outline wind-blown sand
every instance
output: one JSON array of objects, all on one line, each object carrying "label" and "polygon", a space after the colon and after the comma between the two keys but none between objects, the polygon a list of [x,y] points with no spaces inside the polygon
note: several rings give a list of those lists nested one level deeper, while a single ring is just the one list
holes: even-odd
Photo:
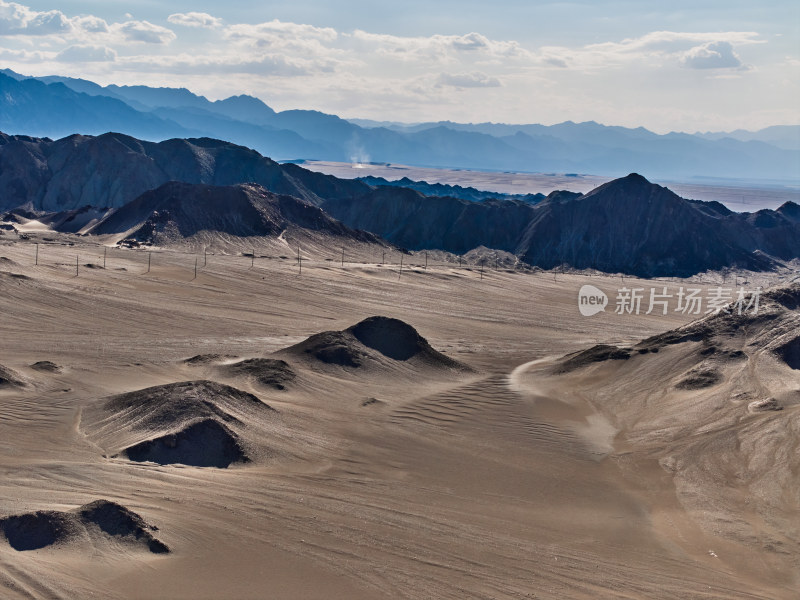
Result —
[{"label": "wind-blown sand", "polygon": [[[794,308],[781,313],[782,335],[767,339],[770,328],[713,329],[712,353],[701,342],[667,343],[653,337],[642,354],[635,344],[689,322],[685,314],[616,316],[612,311],[581,318],[576,303],[578,289],[588,281],[610,293],[623,285],[619,278],[490,270],[410,267],[398,278],[397,266],[304,261],[302,276],[292,262],[213,256],[193,279],[194,256],[159,252],[148,274],[146,253],[110,250],[106,269],[75,269],[75,257],[102,266],[102,250],[70,237],[79,246],[42,247],[37,267],[31,242],[0,243],[0,270],[22,276],[0,276],[1,363],[15,383],[0,388],[0,519],[42,513],[78,533],[60,543],[22,550],[0,533],[0,595],[4,598],[676,598],[795,598],[798,588],[797,410],[800,379],[789,329]],[[164,459],[169,449],[211,438],[240,449],[246,460],[198,465]],[[562,358],[600,344],[631,349],[629,359],[580,360],[564,370]],[[100,498],[107,512],[141,528],[102,530],[109,516],[79,517]],[[358,358],[358,366],[317,360],[320,342],[345,349],[324,356]],[[131,459],[129,448],[157,440],[150,453]],[[365,330],[353,326],[376,315],[410,324],[381,321]],[[170,552],[148,552],[146,533]],[[625,278],[627,287],[653,284]],[[399,335],[404,344],[383,343]]]}]

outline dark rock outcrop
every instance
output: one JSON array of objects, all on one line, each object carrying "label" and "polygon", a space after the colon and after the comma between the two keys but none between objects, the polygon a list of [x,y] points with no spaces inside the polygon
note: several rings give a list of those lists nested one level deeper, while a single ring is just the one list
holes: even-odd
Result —
[{"label": "dark rock outcrop", "polygon": [[107,500],[97,500],[69,512],[51,511],[38,511],[31,513],[10,516],[0,519],[0,530],[12,548],[18,551],[31,551],[53,546],[68,546],[71,542],[83,539],[96,539],[99,543],[112,540],[143,547],[155,554],[169,553],[169,548],[153,536],[152,532],[158,530],[146,522],[137,514],[123,506]]}]

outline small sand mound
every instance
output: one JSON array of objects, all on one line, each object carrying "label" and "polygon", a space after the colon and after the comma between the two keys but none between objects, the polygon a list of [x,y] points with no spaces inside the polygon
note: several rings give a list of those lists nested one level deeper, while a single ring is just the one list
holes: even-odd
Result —
[{"label": "small sand mound", "polygon": [[184,360],[184,363],[192,365],[201,365],[210,364],[224,360],[233,358],[237,358],[232,355],[226,355],[210,353],[208,354],[202,354],[194,356]]},{"label": "small sand mound", "polygon": [[71,514],[52,511],[37,511],[37,512],[15,516],[11,516],[0,520],[0,526],[10,546],[18,551],[34,550],[49,546],[63,543],[80,535],[82,531]]},{"label": "small sand mound", "polygon": [[231,377],[246,377],[251,378],[261,385],[284,391],[287,385],[296,379],[296,374],[292,369],[289,364],[282,360],[278,359],[254,358],[219,367],[220,372]]},{"label": "small sand mound", "polygon": [[147,524],[140,516],[121,505],[107,500],[98,500],[78,508],[78,512],[84,523],[93,523],[109,536],[135,539],[144,542],[152,553],[168,553],[169,549],[165,544],[153,537],[150,531],[158,531],[157,527]]},{"label": "small sand mound", "polygon": [[778,411],[783,409],[775,398],[768,398],[748,403],[748,410],[751,412],[759,412]]},{"label": "small sand mound", "polygon": [[0,520],[0,529],[11,547],[18,551],[35,550],[51,546],[64,546],[80,540],[94,540],[98,543],[114,540],[145,547],[152,553],[169,553],[168,547],[154,537],[150,532],[158,529],[147,524],[139,515],[120,505],[106,500],[98,500],[69,512],[43,511],[7,517]]},{"label": "small sand mound", "polygon": [[253,456],[261,454],[264,435],[258,429],[269,427],[276,412],[254,395],[220,383],[200,380],[156,386],[112,397],[102,403],[85,409],[82,418],[82,427],[93,442],[106,450],[106,456],[123,457],[135,462],[153,462],[159,464],[183,464],[188,466],[225,468],[234,463],[250,462]]},{"label": "small sand mound", "polygon": [[283,354],[301,358],[312,358],[322,363],[352,368],[382,366],[390,368],[405,364],[409,369],[434,368],[470,372],[471,368],[435,350],[413,327],[402,321],[386,317],[377,316],[366,319],[342,331],[327,331],[312,336],[300,343],[279,352]]},{"label": "small sand mound", "polygon": [[23,387],[25,383],[21,376],[13,370],[2,365],[0,365],[0,389],[7,387]]},{"label": "small sand mound", "polygon": [[800,370],[800,334],[798,336],[775,349],[775,353],[790,367],[796,370]]},{"label": "small sand mound", "polygon": [[39,361],[32,364],[31,368],[38,371],[54,373],[59,373],[63,370],[60,366],[50,361]]},{"label": "small sand mound", "polygon": [[103,405],[106,411],[123,415],[126,421],[135,429],[152,429],[181,426],[200,419],[215,418],[225,421],[238,421],[236,413],[243,410],[272,411],[270,407],[255,396],[230,386],[210,381],[201,380],[176,383],[147,388],[112,397]]},{"label": "small sand mound", "polygon": [[631,354],[629,350],[616,347],[612,345],[599,344],[590,348],[566,356],[559,365],[554,368],[554,372],[560,374],[567,373],[588,366],[592,364],[609,360],[626,360],[630,358]]},{"label": "small sand mound", "polygon": [[675,387],[682,390],[695,390],[707,388],[716,385],[722,381],[722,374],[716,369],[710,367],[700,366],[688,371],[683,379],[677,383]]},{"label": "small sand mound", "polygon": [[188,466],[226,468],[234,463],[242,463],[250,461],[239,441],[238,436],[223,425],[212,419],[207,419],[193,424],[176,433],[139,443],[124,450],[123,455],[135,462],[152,462],[163,465],[172,464],[183,464]]},{"label": "small sand mound", "polygon": [[285,350],[290,353],[302,353],[324,363],[348,367],[360,367],[364,361],[368,358],[368,354],[362,350],[352,337],[345,332],[337,331],[329,331],[313,335],[300,343]]}]

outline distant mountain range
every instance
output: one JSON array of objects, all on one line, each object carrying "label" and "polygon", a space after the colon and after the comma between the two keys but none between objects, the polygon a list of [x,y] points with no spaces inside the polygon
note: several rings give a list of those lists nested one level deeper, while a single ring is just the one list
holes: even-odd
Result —
[{"label": "distant mountain range", "polygon": [[350,121],[316,111],[292,110],[277,112],[258,99],[246,95],[212,102],[185,89],[111,85],[103,87],[89,81],[56,76],[28,78],[7,69],[0,71],[0,130],[10,133],[56,138],[76,133],[95,135],[113,131],[156,142],[176,137],[213,137],[249,147],[276,160],[311,159],[352,162],[376,161],[424,166],[536,172],[573,172],[617,176],[636,170],[664,180],[703,177],[792,181],[800,181],[800,126],[778,126],[755,132],[684,134],[659,135],[642,128],[609,127],[592,122],[553,125],[459,124],[450,121],[409,125],[358,120]]},{"label": "distant mountain range", "polygon": [[[87,234],[121,234],[138,242],[171,246],[208,231],[221,237],[279,239],[286,231],[295,239],[306,238],[317,244],[391,244],[411,250],[438,249],[461,255],[481,246],[510,253],[529,264],[547,268],[563,266],[649,276],[687,275],[729,267],[769,271],[782,261],[800,258],[800,206],[789,201],[778,209],[736,214],[718,203],[686,200],[636,174],[614,180],[584,194],[556,190],[537,203],[511,199],[480,197],[475,200],[443,196],[427,196],[413,188],[340,179],[307,170],[296,164],[279,164],[247,148],[214,139],[174,139],[154,144],[116,133],[96,137],[77,135],[55,140],[0,134],[0,210],[12,210],[0,219],[11,225],[33,218],[57,231]],[[481,195],[479,191],[461,187],[455,192]]]}]

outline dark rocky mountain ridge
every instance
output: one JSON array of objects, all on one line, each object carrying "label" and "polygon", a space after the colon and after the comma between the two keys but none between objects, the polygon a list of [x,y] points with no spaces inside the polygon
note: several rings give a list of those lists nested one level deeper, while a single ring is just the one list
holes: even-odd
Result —
[{"label": "dark rocky mountain ridge", "polygon": [[[426,196],[413,189],[389,186],[373,187],[362,181],[342,179],[309,171],[295,164],[279,164],[251,149],[207,138],[147,142],[112,132],[96,137],[75,135],[58,140],[0,134],[0,210],[21,207],[55,229],[69,232],[116,234],[131,231],[135,240],[167,244],[205,230],[240,236],[277,236],[284,228],[323,233],[370,244],[389,242],[410,250],[437,249],[462,254],[481,246],[507,252],[532,265],[548,268],[563,266],[629,273],[643,276],[682,275],[729,267],[763,270],[775,268],[776,261],[800,258],[800,217],[797,204],[788,202],[776,210],[763,210],[753,213],[734,213],[718,203],[686,200],[636,174],[612,181],[585,194],[557,190],[535,205],[515,200],[489,198],[476,202],[452,197]],[[111,215],[86,206],[118,208]],[[42,216],[42,211],[59,214]]]},{"label": "dark rocky mountain ridge", "polygon": [[663,186],[654,185],[638,174],[609,182],[584,195],[561,191],[551,193],[545,200],[534,206],[511,201],[496,200],[476,203],[450,198],[427,198],[415,191],[382,187],[354,200],[331,199],[323,204],[324,209],[349,226],[373,232],[396,244],[412,249],[437,248],[459,253],[481,245],[513,253],[529,264],[547,268],[566,266],[579,269],[592,268],[610,272],[623,272],[645,276],[684,275],[732,266],[757,270],[771,269],[775,265],[767,255],[786,260],[800,257],[800,234],[796,205],[788,203],[776,211],[764,210],[757,213],[735,213],[714,204],[684,200]]}]

